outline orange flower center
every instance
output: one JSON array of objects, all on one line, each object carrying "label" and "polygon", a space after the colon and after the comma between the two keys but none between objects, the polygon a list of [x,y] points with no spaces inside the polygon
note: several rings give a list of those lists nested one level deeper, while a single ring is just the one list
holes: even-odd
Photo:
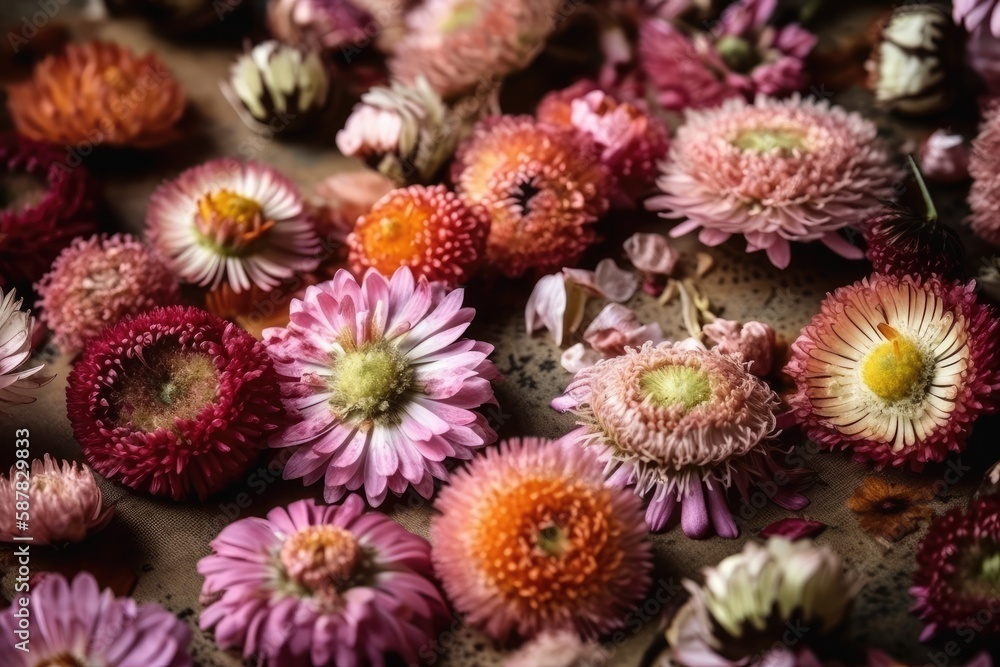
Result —
[{"label": "orange flower center", "polygon": [[302,589],[304,593],[316,596],[328,603],[335,604],[341,600],[340,592],[345,589],[356,574],[363,557],[362,549],[353,533],[333,525],[317,525],[303,528],[286,540],[280,549],[279,560],[290,581]]},{"label": "orange flower center", "polygon": [[533,612],[543,609],[552,619],[573,614],[576,603],[606,588],[624,557],[618,541],[622,528],[614,516],[609,491],[559,477],[536,475],[521,479],[510,488],[497,492],[488,504],[488,511],[475,528],[474,534],[478,550],[479,564],[488,585],[506,600]]},{"label": "orange flower center", "polygon": [[117,66],[112,65],[107,67],[100,75],[104,82],[119,94],[129,93],[135,87],[135,83],[132,77]]},{"label": "orange flower center", "polygon": [[207,194],[198,201],[198,211],[195,222],[197,228],[204,240],[223,253],[236,253],[243,250],[266,234],[276,223],[264,218],[262,205],[257,201],[224,189]]},{"label": "orange flower center", "polygon": [[434,212],[410,199],[397,199],[393,198],[362,218],[354,231],[358,237],[371,265],[383,272],[391,272],[403,265],[410,265],[425,252],[429,246],[433,229]]}]

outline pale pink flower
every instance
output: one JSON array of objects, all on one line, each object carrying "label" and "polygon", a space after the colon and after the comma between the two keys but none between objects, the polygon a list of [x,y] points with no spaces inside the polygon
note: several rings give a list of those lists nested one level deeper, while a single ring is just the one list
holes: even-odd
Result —
[{"label": "pale pink flower", "polygon": [[922,145],[919,152],[920,170],[924,177],[932,181],[943,183],[958,183],[969,179],[969,171],[970,149],[966,144],[963,136],[943,129],[939,129],[929,135]]},{"label": "pale pink flower", "polygon": [[748,252],[764,250],[775,267],[785,268],[791,260],[791,242],[820,241],[842,256],[861,259],[863,252],[838,234],[842,228],[860,223],[875,213],[882,200],[891,199],[893,182],[899,176],[884,145],[878,139],[874,123],[826,102],[793,97],[782,101],[758,96],[755,104],[733,99],[712,110],[688,112],[687,122],[678,130],[658,185],[665,194],[647,201],[648,209],[662,211],[663,217],[687,219],[670,232],[674,237],[702,228],[699,239],[711,247],[725,242],[734,234],[745,236]]},{"label": "pale pink flower", "polygon": [[769,324],[753,321],[742,324],[735,321],[718,319],[704,326],[703,332],[717,351],[726,354],[740,353],[743,361],[749,363],[749,371],[759,377],[765,377],[771,373],[776,336],[774,329]]},{"label": "pale pink flower", "polygon": [[34,318],[27,312],[20,310],[22,302],[12,289],[5,294],[0,289],[0,404],[26,404],[34,402],[35,398],[20,392],[34,390],[50,382],[54,377],[39,374],[45,368],[44,364],[28,367],[22,367],[31,356],[34,327]]},{"label": "pale pink flower", "polygon": [[[45,453],[43,459],[32,460],[27,478],[19,474],[18,465],[12,466],[8,477],[0,477],[0,503],[11,510],[0,519],[0,541],[11,543],[18,537],[31,536],[33,544],[54,545],[80,542],[88,535],[105,527],[114,516],[114,507],[102,507],[102,494],[89,467],[66,461],[59,462]],[[21,530],[15,521],[14,509],[18,500],[23,500],[24,496],[18,493],[15,484],[22,479],[28,481],[27,501],[30,507],[28,530]]]},{"label": "pale pink flower", "polygon": [[988,27],[993,36],[1000,38],[1000,3],[996,0],[953,0],[953,18],[956,24],[963,26],[970,33],[976,31],[981,25],[984,29]]},{"label": "pale pink flower", "polygon": [[972,230],[979,236],[994,246],[1000,246],[1000,168],[1000,110],[1000,106],[991,103],[984,111],[984,118],[979,133],[973,141],[969,166],[969,171],[973,181],[967,198],[971,211],[970,221]]},{"label": "pale pink flower", "polygon": [[629,260],[644,278],[643,287],[645,291],[652,294],[659,292],[658,288],[664,277],[672,275],[680,256],[663,235],[650,233],[635,233],[624,242],[623,247]]},{"label": "pale pink flower", "polygon": [[966,62],[970,69],[975,72],[987,95],[994,96],[1000,94],[1000,39],[992,35],[987,26],[981,25],[976,29],[970,32],[966,41]]},{"label": "pale pink flower", "polygon": [[398,186],[397,184],[377,171],[366,169],[365,170],[340,172],[327,177],[316,186],[313,207],[316,213],[317,230],[322,238],[334,243],[345,244],[357,221],[361,216],[369,212],[376,202]]},{"label": "pale pink flower", "polygon": [[656,323],[644,325],[640,324],[637,314],[630,308],[616,303],[612,303],[605,306],[585,330],[583,335],[585,342],[595,350],[608,357],[623,354],[626,347],[637,347],[647,342],[657,345],[665,340],[660,325]]},{"label": "pale pink flower", "polygon": [[303,299],[292,299],[288,327],[264,330],[264,341],[278,371],[287,379],[281,384],[284,404],[290,415],[290,426],[271,438],[270,446],[295,448],[284,469],[285,479],[302,478],[307,485],[323,480],[325,501],[336,502],[348,492],[362,489],[373,507],[382,503],[390,491],[399,495],[412,486],[423,498],[432,495],[435,479],[448,480],[447,458],[465,459],[497,438],[484,416],[474,410],[496,401],[489,381],[498,374],[487,358],[494,348],[487,344],[462,337],[476,311],[462,307],[463,289],[446,293],[402,266],[389,279],[370,269],[360,283],[346,271],[339,271],[332,280],[307,288]]}]

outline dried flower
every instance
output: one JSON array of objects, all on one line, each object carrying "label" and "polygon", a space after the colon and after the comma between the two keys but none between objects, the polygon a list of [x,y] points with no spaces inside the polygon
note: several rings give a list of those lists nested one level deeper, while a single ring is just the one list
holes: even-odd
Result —
[{"label": "dried flower", "polygon": [[490,0],[428,0],[406,15],[406,34],[398,43],[395,54],[389,62],[390,73],[395,78],[407,83],[413,83],[420,77],[425,77],[433,89],[443,97],[454,97],[493,77],[500,77],[527,66],[542,47],[548,35],[555,26],[560,4],[555,0],[521,0],[499,4]]},{"label": "dried flower", "polygon": [[47,57],[35,67],[30,80],[10,86],[8,104],[12,119],[19,133],[27,137],[55,144],[147,148],[161,146],[175,140],[174,127],[183,115],[186,103],[184,91],[161,60],[152,53],[140,58],[127,48],[111,42],[94,41],[68,45],[64,52]]},{"label": "dried flower", "polygon": [[1000,608],[1000,496],[992,495],[973,500],[966,509],[956,507],[933,521],[917,552],[911,594],[915,599],[913,610],[926,624],[920,640],[925,641],[944,631],[968,628],[973,621],[980,636],[995,636],[1000,634],[1000,616],[991,613],[987,619],[980,611]]},{"label": "dried flower", "polygon": [[117,323],[121,319],[156,307],[179,303],[180,295],[176,279],[164,262],[145,245],[130,235],[117,234],[113,236],[101,235],[77,239],[58,256],[51,269],[37,285],[42,322],[53,331],[55,344],[64,352],[75,353],[82,349],[87,340],[99,334],[106,326]]},{"label": "dried flower", "polygon": [[427,187],[413,186],[392,191],[379,200],[372,209],[359,219],[348,239],[351,270],[359,277],[370,267],[388,275],[403,265],[410,267],[415,276],[443,282],[451,288],[466,283],[485,261],[490,222],[481,207],[469,207],[456,195],[441,185]]},{"label": "dried flower", "polygon": [[84,167],[68,168],[63,154],[51,146],[24,138],[12,133],[0,133],[0,288],[9,283],[26,286],[39,278],[48,268],[61,249],[76,236],[91,232],[96,225],[99,192],[95,182]]},{"label": "dried flower", "polygon": [[716,320],[704,326],[703,333],[713,345],[714,349],[723,354],[739,354],[744,362],[748,363],[750,372],[761,378],[768,376],[772,369],[776,335],[774,329],[768,324],[755,321],[743,323],[721,319]]},{"label": "dried flower", "polygon": [[[705,582],[700,586],[689,580],[682,582],[693,596],[676,615],[666,631],[673,664],[690,667],[707,664],[723,667],[728,665],[773,664],[768,660],[790,650],[781,639],[782,633],[787,632],[786,624],[794,622],[810,629],[809,639],[814,641],[837,630],[845,619],[860,587],[856,577],[846,571],[841,558],[828,547],[815,545],[809,540],[790,541],[775,536],[762,545],[748,541],[742,552],[726,558],[717,565],[703,570]],[[782,664],[807,664],[792,661]]]},{"label": "dried flower", "polygon": [[613,180],[611,199],[616,206],[630,208],[653,191],[660,161],[666,156],[669,146],[668,130],[662,121],[627,102],[621,102],[600,90],[583,91],[587,85],[573,87],[582,92],[574,97],[574,88],[552,93],[541,102],[536,115],[540,121],[574,128],[591,138],[601,151],[601,160]]},{"label": "dried flower", "polygon": [[688,219],[670,232],[676,237],[702,227],[699,239],[708,246],[724,243],[734,233],[746,237],[748,252],[765,250],[772,264],[782,269],[789,264],[791,253],[790,241],[803,242],[819,240],[843,257],[860,258],[863,252],[836,233],[842,228],[862,222],[892,193],[891,184],[897,175],[872,123],[855,113],[849,113],[824,101],[805,100],[796,97],[781,101],[759,97],[753,105],[734,99],[713,110],[688,113],[688,120],[678,131],[658,185],[665,194],[647,201],[647,208],[662,211],[664,217]]},{"label": "dried flower", "polygon": [[[8,667],[53,667],[65,665],[98,665],[111,667],[194,667],[190,654],[191,631],[187,624],[156,603],[139,603],[128,597],[116,598],[111,589],[100,590],[96,579],[88,572],[80,572],[69,582],[59,573],[49,573],[26,594],[30,601],[28,605],[16,604],[0,613],[0,662]],[[19,620],[21,610],[28,611],[32,620],[30,652],[17,647]]]},{"label": "dried flower", "polygon": [[59,462],[45,453],[44,458],[31,461],[29,474],[27,466],[11,466],[9,477],[0,477],[0,500],[6,507],[15,508],[17,500],[25,498],[24,491],[17,491],[15,483],[28,481],[27,499],[31,508],[31,516],[27,531],[19,528],[15,521],[15,512],[9,512],[7,517],[0,519],[0,541],[11,543],[18,537],[30,536],[34,545],[58,545],[68,542],[80,542],[88,535],[104,528],[114,516],[114,507],[103,508],[101,491],[88,467],[65,461]]},{"label": "dried flower", "polygon": [[897,6],[880,26],[871,57],[866,64],[869,88],[874,92],[877,104],[890,110],[913,115],[933,114],[948,109],[954,100],[957,81],[953,74],[961,65],[960,42],[946,9],[930,4]]},{"label": "dried flower", "polygon": [[0,405],[6,404],[10,405],[27,404],[34,402],[35,398],[20,392],[34,390],[50,382],[54,377],[39,374],[44,368],[44,363],[28,368],[23,367],[30,357],[34,320],[30,313],[21,310],[22,300],[18,299],[15,290],[10,290],[5,294],[0,289]]},{"label": "dried flower", "polygon": [[651,553],[637,498],[629,492],[605,487],[600,464],[595,456],[570,442],[530,438],[509,440],[470,463],[441,492],[435,507],[442,513],[432,520],[431,533],[433,566],[455,608],[464,615],[467,622],[500,642],[514,634],[527,640],[549,631],[572,630],[589,639],[623,626],[626,612],[641,599],[650,584]]},{"label": "dried flower", "polygon": [[869,476],[864,479],[847,500],[847,506],[855,515],[861,528],[865,531],[881,539],[894,542],[914,532],[934,514],[929,504],[934,496],[934,490],[930,487],[922,485],[910,485],[890,482],[880,477]]},{"label": "dried flower", "polygon": [[223,94],[247,125],[259,131],[277,133],[300,128],[316,117],[325,106],[328,93],[327,73],[318,53],[270,40],[258,44],[237,58],[230,70],[229,80],[219,84]]},{"label": "dried flower", "polygon": [[960,183],[969,179],[969,169],[970,151],[963,136],[959,134],[955,134],[943,129],[938,129],[928,136],[921,146],[919,153],[920,170],[927,180],[940,183]]},{"label": "dried flower", "polygon": [[969,168],[973,181],[968,198],[968,202],[971,209],[970,222],[974,232],[993,246],[1000,246],[1000,167],[1000,105],[993,104],[984,111],[984,119],[979,133],[973,142]]},{"label": "dried flower", "polygon": [[236,159],[224,158],[210,161],[182,172],[176,179],[161,184],[151,196],[146,221],[150,242],[164,256],[171,268],[182,280],[215,289],[226,280],[235,292],[249,290],[253,284],[265,290],[273,289],[284,280],[316,268],[319,262],[319,244],[314,225],[305,212],[301,196],[292,182],[271,167],[255,162],[243,163]]},{"label": "dried flower", "polygon": [[973,32],[982,25],[984,28],[988,25],[994,37],[1000,38],[1000,7],[997,0],[953,0],[953,18],[955,23],[964,27],[968,32]]},{"label": "dried flower", "polygon": [[97,472],[134,489],[179,500],[195,495],[202,500],[238,479],[256,459],[262,439],[280,424],[277,379],[264,347],[244,330],[198,309],[174,306],[152,310],[112,325],[90,341],[68,378],[67,413],[86,460]]},{"label": "dried flower", "polygon": [[597,447],[612,486],[634,485],[637,494],[649,501],[646,520],[653,532],[663,530],[678,511],[685,534],[698,539],[715,533],[723,537],[737,537],[738,530],[730,512],[729,489],[735,486],[745,498],[751,486],[780,474],[787,479],[771,500],[788,509],[801,509],[809,502],[791,489],[804,471],[783,469],[777,461],[771,439],[777,430],[775,413],[779,399],[769,387],[747,371],[743,363],[728,355],[669,343],[645,344],[579,372],[555,407],[573,410],[582,428],[575,434],[582,445]]},{"label": "dried flower", "polygon": [[627,347],[638,347],[647,342],[657,345],[665,340],[659,323],[641,325],[636,314],[632,309],[616,303],[612,303],[605,306],[584,331],[583,338],[594,350],[607,357],[623,355]]},{"label": "dried flower", "polygon": [[993,360],[1000,351],[1000,333],[993,309],[976,301],[973,284],[951,283],[936,277],[925,279],[877,275],[839,289],[825,299],[820,310],[792,346],[792,358],[785,371],[795,379],[798,392],[789,399],[798,420],[814,441],[828,448],[851,448],[858,460],[873,460],[878,467],[909,465],[918,471],[925,463],[941,461],[951,452],[963,451],[971,426],[979,415],[996,411],[1000,373]]},{"label": "dried flower", "polygon": [[565,630],[553,632],[543,632],[515,652],[507,656],[502,667],[602,667],[607,663],[608,654],[597,642],[584,640],[574,631]]},{"label": "dried flower", "polygon": [[574,130],[535,121],[528,117],[505,116],[481,121],[473,135],[460,148],[452,176],[458,193],[469,205],[483,205],[492,220],[487,254],[491,265],[506,276],[516,277],[531,271],[539,274],[573,265],[580,260],[585,250],[599,239],[593,225],[607,210],[608,175],[599,158],[599,148]]},{"label": "dried flower", "polygon": [[282,42],[310,48],[320,48],[329,52],[338,50],[346,57],[354,54],[373,40],[377,48],[384,53],[391,52],[403,33],[403,16],[405,3],[398,3],[393,0],[267,0],[267,25],[272,35]]},{"label": "dried flower", "polygon": [[385,664],[385,653],[397,654],[406,664],[417,663],[417,649],[425,643],[447,614],[445,603],[430,577],[430,545],[384,515],[365,511],[362,499],[351,494],[340,505],[322,506],[307,498],[270,511],[265,518],[245,518],[228,525],[211,544],[212,554],[198,561],[198,572],[205,577],[201,594],[205,608],[200,617],[200,628],[214,631],[216,641],[224,648],[240,648],[245,659],[256,655],[275,667],[334,664],[344,667]]},{"label": "dried flower", "polygon": [[378,507],[390,492],[401,495],[410,485],[425,498],[433,493],[435,479],[447,480],[446,458],[466,459],[497,438],[484,416],[474,411],[495,400],[489,380],[496,376],[496,369],[487,358],[493,346],[462,337],[476,311],[462,307],[463,289],[446,292],[423,278],[415,279],[409,267],[401,267],[389,279],[370,269],[360,283],[346,271],[339,271],[333,280],[307,288],[303,300],[293,299],[288,328],[265,330],[265,343],[279,373],[288,380],[281,383],[283,401],[290,414],[290,425],[271,439],[271,447],[296,447],[283,470],[285,479],[302,478],[307,485],[323,480],[325,501],[336,502],[349,491],[363,489],[369,503]]}]

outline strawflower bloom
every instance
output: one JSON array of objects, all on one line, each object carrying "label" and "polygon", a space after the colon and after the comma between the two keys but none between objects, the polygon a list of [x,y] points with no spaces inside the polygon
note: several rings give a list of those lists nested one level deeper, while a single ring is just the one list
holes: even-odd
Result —
[{"label": "strawflower bloom", "polygon": [[263,345],[242,329],[198,309],[175,306],[153,310],[118,322],[90,341],[68,378],[66,412],[88,463],[99,473],[139,491],[180,500],[196,494],[201,500],[240,478],[255,460],[264,437],[279,426],[281,414],[276,375]]},{"label": "strawflower bloom", "polygon": [[973,231],[991,245],[1000,247],[1000,187],[1000,105],[992,104],[984,113],[984,119],[979,133],[973,142],[969,166],[969,172],[973,180],[968,199],[971,210],[970,220]]},{"label": "strawflower bloom", "polygon": [[322,506],[309,499],[271,510],[265,518],[246,518],[227,525],[211,544],[212,554],[198,561],[198,572],[204,576],[200,628],[213,631],[221,647],[242,649],[244,659],[255,657],[274,667],[303,667],[335,664],[339,667],[384,666],[389,655],[397,655],[407,664],[418,663],[417,649],[425,645],[447,614],[447,607],[431,579],[430,544],[383,515],[365,511],[361,498],[352,494],[337,506]]},{"label": "strawflower bloom", "polygon": [[35,324],[34,318],[27,312],[21,310],[22,300],[18,299],[15,290],[10,290],[5,294],[0,289],[0,405],[7,404],[12,405],[33,403],[36,398],[21,392],[34,390],[50,382],[54,377],[39,374],[44,368],[44,364],[30,367],[24,367],[32,352],[32,336]]},{"label": "strawflower bloom", "polygon": [[604,485],[602,466],[592,452],[585,451],[572,442],[527,438],[509,440],[470,463],[443,489],[434,507],[442,513],[431,521],[433,567],[455,609],[463,614],[467,622],[500,642],[514,635],[527,640],[547,632],[570,630],[590,639],[623,626],[628,611],[641,600],[650,583],[651,552],[638,500],[632,493]]},{"label": "strawflower bloom", "polygon": [[482,121],[468,140],[460,148],[452,171],[457,193],[469,204],[483,206],[492,221],[487,251],[490,264],[506,276],[517,277],[530,271],[541,274],[576,264],[589,246],[599,239],[593,226],[608,208],[609,175],[600,160],[600,150],[593,142],[572,129],[539,122],[524,116],[506,116]]},{"label": "strawflower bloom", "polygon": [[401,267],[389,279],[371,269],[360,282],[343,269],[332,280],[307,288],[304,298],[292,300],[288,327],[265,330],[265,343],[279,373],[285,378],[281,385],[284,404],[290,414],[290,426],[271,438],[271,447],[295,447],[283,470],[285,479],[302,478],[307,486],[323,479],[326,502],[336,502],[348,492],[363,489],[369,503],[377,507],[389,493],[401,494],[411,485],[423,498],[432,495],[435,479],[447,480],[446,458],[470,459],[475,450],[493,442],[497,437],[477,408],[496,401],[489,381],[498,373],[488,358],[493,346],[461,337],[473,319],[474,309],[461,307],[465,291],[458,289],[446,294],[441,285],[415,278],[409,267]]},{"label": "strawflower bloom", "polygon": [[726,354],[740,354],[743,361],[750,364],[749,369],[751,373],[762,378],[768,376],[772,370],[776,336],[774,329],[769,324],[753,321],[742,323],[721,319],[716,320],[704,326],[703,332],[716,351]]},{"label": "strawflower bloom", "polygon": [[255,162],[242,163],[236,159],[222,158],[186,170],[175,179],[161,184],[151,196],[146,221],[150,242],[166,259],[172,269],[183,281],[214,289],[227,280],[235,292],[249,290],[253,284],[265,290],[273,289],[284,280],[315,269],[319,262],[319,243],[314,226],[305,210],[299,192],[292,182],[271,167]]},{"label": "strawflower bloom", "polygon": [[857,460],[872,460],[877,467],[909,465],[917,471],[926,463],[942,461],[950,452],[962,451],[976,417],[996,411],[1000,374],[994,360],[1000,352],[998,326],[993,309],[978,302],[973,284],[953,283],[932,277],[925,280],[876,275],[835,291],[824,300],[820,311],[792,345],[792,358],[785,371],[794,378],[798,390],[789,400],[798,421],[814,441],[828,448],[851,448]]},{"label": "strawflower bloom", "polygon": [[734,486],[745,499],[754,485],[784,474],[788,481],[770,499],[787,509],[801,509],[809,502],[791,489],[805,471],[783,469],[775,457],[777,395],[738,359],[700,346],[665,343],[626,349],[624,354],[601,362],[578,373],[562,397],[553,402],[555,409],[573,411],[581,428],[574,434],[582,445],[597,447],[612,485],[622,487],[634,484],[636,493],[648,501],[646,520],[651,530],[661,532],[678,512],[685,535],[701,539],[714,533],[724,537],[736,537],[739,532],[730,511],[729,489]]},{"label": "strawflower bloom", "polygon": [[360,277],[369,267],[388,275],[401,266],[409,266],[414,274],[430,281],[441,281],[452,287],[466,283],[484,262],[490,226],[489,218],[481,207],[468,205],[442,185],[428,186],[412,186],[392,191],[379,200],[372,209],[359,219],[348,239],[350,268]]},{"label": "strawflower bloom", "polygon": [[69,168],[65,165],[66,155],[54,147],[9,133],[0,133],[0,288],[7,284],[26,285],[34,282],[48,269],[53,259],[76,236],[89,233],[95,228],[99,193],[95,182],[84,167]]},{"label": "strawflower bloom", "polygon": [[915,599],[913,610],[926,624],[920,640],[927,640],[942,632],[974,627],[984,636],[1000,636],[1000,615],[994,613],[985,619],[981,611],[1000,608],[1000,495],[988,495],[973,500],[967,509],[955,508],[933,521],[918,549],[911,593]]},{"label": "strawflower bloom", "polygon": [[94,41],[80,44],[69,44],[63,52],[48,57],[37,65],[28,81],[10,85],[8,103],[11,117],[19,133],[29,138],[61,145],[150,148],[164,145],[176,139],[175,126],[183,114],[186,103],[184,91],[161,60],[153,54],[140,57],[127,48],[112,42]]},{"label": "strawflower bloom", "polygon": [[932,487],[922,484],[909,484],[889,482],[881,477],[870,476],[864,479],[847,500],[847,506],[855,515],[861,528],[866,532],[886,541],[894,542],[912,533],[931,518],[933,511],[929,503],[936,493]]},{"label": "strawflower bloom", "polygon": [[188,625],[156,603],[139,603],[128,597],[116,598],[111,589],[100,590],[96,580],[90,573],[82,572],[69,581],[57,573],[47,573],[40,583],[31,587],[29,608],[32,621],[30,653],[17,648],[18,613],[23,609],[16,604],[0,614],[0,662],[8,667],[45,667],[89,665],[108,667],[194,667],[189,651],[192,635]]},{"label": "strawflower bloom", "polygon": [[55,344],[64,352],[74,353],[82,349],[87,340],[99,334],[104,327],[116,323],[125,317],[158,307],[178,303],[180,296],[176,278],[164,262],[147,246],[130,235],[117,234],[113,236],[99,235],[77,239],[59,255],[48,272],[37,285],[41,321],[53,332]]},{"label": "strawflower bloom", "polygon": [[560,6],[556,0],[517,0],[507,3],[497,3],[492,0],[428,0],[406,15],[406,35],[397,44],[395,55],[389,62],[390,75],[406,83],[413,83],[419,77],[425,77],[436,92],[447,98],[467,91],[486,79],[503,76],[527,66],[542,47],[548,35],[555,26]]},{"label": "strawflower bloom", "polygon": [[689,579],[682,582],[693,596],[676,614],[666,632],[672,664],[687,667],[713,665],[720,667],[759,664],[818,664],[796,661],[788,654],[809,648],[805,646],[790,646],[781,638],[790,622],[810,629],[805,641],[815,641],[834,632],[842,625],[860,588],[857,578],[846,571],[842,559],[828,547],[814,545],[811,540],[790,541],[775,536],[762,545],[750,541],[741,552],[725,559],[716,566],[704,569],[704,583],[699,585]]},{"label": "strawflower bloom", "polygon": [[933,182],[953,184],[966,181],[969,177],[970,148],[961,134],[951,132],[945,129],[938,129],[928,136],[922,144],[919,153],[919,160],[920,170],[926,179]]},{"label": "strawflower bloom", "polygon": [[795,97],[782,101],[760,97],[752,104],[733,99],[715,109],[688,113],[687,122],[678,130],[658,185],[665,194],[647,201],[648,209],[662,211],[663,217],[688,219],[673,229],[671,235],[680,236],[701,227],[700,240],[707,245],[720,245],[736,233],[745,236],[748,252],[765,250],[772,264],[782,269],[790,263],[791,242],[821,241],[842,256],[858,259],[863,253],[838,234],[839,229],[859,223],[872,215],[882,200],[891,199],[893,179],[898,175],[877,135],[875,124],[827,103]]},{"label": "strawflower bloom", "polygon": [[[80,542],[88,535],[104,528],[114,516],[114,507],[103,508],[101,492],[89,467],[66,461],[59,462],[45,453],[44,458],[31,461],[27,492],[31,513],[28,531],[18,528],[13,511],[0,520],[0,541],[11,543],[18,537],[30,536],[34,545],[57,545]],[[18,492],[16,483],[25,479],[18,475],[19,467],[11,466],[9,477],[0,477],[0,500],[6,507],[15,508],[17,501],[24,499],[24,491]]]}]

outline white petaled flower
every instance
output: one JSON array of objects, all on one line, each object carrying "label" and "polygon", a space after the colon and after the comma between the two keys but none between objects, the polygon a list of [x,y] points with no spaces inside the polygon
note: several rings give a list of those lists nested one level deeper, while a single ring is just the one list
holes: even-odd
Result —
[{"label": "white petaled flower", "polygon": [[846,617],[860,587],[856,577],[846,570],[839,555],[827,547],[814,545],[810,540],[791,541],[776,536],[763,545],[751,542],[739,553],[722,560],[717,566],[705,568],[703,585],[685,579],[684,584],[692,596],[676,614],[667,630],[670,657],[675,665],[713,665],[717,667],[767,663],[767,656],[774,651],[787,652],[781,638],[791,621],[810,629],[809,637],[822,637],[834,632]]},{"label": "white petaled flower", "polygon": [[329,85],[326,71],[318,53],[270,40],[261,43],[239,56],[231,68],[229,80],[220,84],[222,92],[247,124],[256,129],[269,129],[277,132],[301,126],[323,108],[327,100]]},{"label": "white petaled flower", "polygon": [[234,292],[246,291],[255,286],[267,291],[299,273],[311,271],[318,266],[320,245],[314,226],[304,209],[301,195],[292,182],[271,167],[255,162],[243,163],[233,158],[222,158],[187,170],[173,180],[160,185],[151,197],[147,214],[148,239],[166,259],[174,272],[184,281],[213,289],[227,280]]},{"label": "white petaled flower", "polygon": [[0,404],[25,404],[33,402],[36,398],[19,393],[23,390],[32,390],[42,386],[52,380],[51,376],[39,375],[45,364],[25,368],[21,366],[31,357],[31,340],[34,323],[34,319],[29,312],[21,311],[22,300],[17,298],[15,290],[11,290],[5,294],[0,290]]}]

